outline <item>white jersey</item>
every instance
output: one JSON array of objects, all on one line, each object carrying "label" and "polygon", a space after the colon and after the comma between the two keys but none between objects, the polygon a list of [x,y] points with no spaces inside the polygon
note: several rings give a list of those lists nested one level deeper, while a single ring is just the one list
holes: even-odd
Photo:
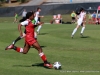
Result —
[{"label": "white jersey", "polygon": [[39,20],[38,17],[39,19],[39,14],[38,10],[35,14],[35,22],[36,20],[35,25],[40,22],[37,20]]},{"label": "white jersey", "polygon": [[86,14],[85,12],[81,12],[79,16],[79,20],[82,21],[83,21],[84,18]]},{"label": "white jersey", "polygon": [[35,14],[35,20],[37,20],[39,16],[39,12],[37,11]]},{"label": "white jersey", "polygon": [[79,16],[78,14],[78,17],[77,24],[80,25],[83,23],[83,20],[86,14],[85,12],[81,12]]},{"label": "white jersey", "polygon": [[20,23],[22,26],[28,25],[29,21],[27,20],[24,21]]},{"label": "white jersey", "polygon": [[22,17],[26,17],[27,12],[25,11],[23,11],[22,16]]}]

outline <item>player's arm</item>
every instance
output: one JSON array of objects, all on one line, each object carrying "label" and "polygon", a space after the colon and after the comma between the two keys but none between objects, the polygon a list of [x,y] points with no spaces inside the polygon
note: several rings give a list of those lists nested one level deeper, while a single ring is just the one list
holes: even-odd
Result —
[{"label": "player's arm", "polygon": [[83,24],[87,25],[86,24],[86,14],[84,14],[83,20]]},{"label": "player's arm", "polygon": [[22,26],[24,26],[28,25],[28,21],[25,21],[21,22],[18,26],[18,30],[20,34],[20,36],[23,36],[22,30]]},{"label": "player's arm", "polygon": [[84,21],[86,21],[86,14],[84,14],[83,22]]},{"label": "player's arm", "polygon": [[22,31],[22,25],[20,23],[18,26],[18,30],[20,34],[20,36],[23,36]]},{"label": "player's arm", "polygon": [[39,16],[37,17],[43,18],[45,16]]},{"label": "player's arm", "polygon": [[78,15],[76,15],[75,18],[77,21],[79,19]]},{"label": "player's arm", "polygon": [[38,13],[38,17],[43,18],[45,16],[40,16]]}]

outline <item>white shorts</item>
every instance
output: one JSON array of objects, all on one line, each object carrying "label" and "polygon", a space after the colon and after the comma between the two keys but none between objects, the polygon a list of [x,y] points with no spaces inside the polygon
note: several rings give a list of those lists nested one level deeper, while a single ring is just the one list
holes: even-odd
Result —
[{"label": "white shorts", "polygon": [[77,24],[80,26],[81,25],[83,21],[79,19],[78,18]]},{"label": "white shorts", "polygon": [[35,22],[36,20],[35,25],[36,25],[41,22],[37,20],[39,19],[37,18],[35,18]]}]

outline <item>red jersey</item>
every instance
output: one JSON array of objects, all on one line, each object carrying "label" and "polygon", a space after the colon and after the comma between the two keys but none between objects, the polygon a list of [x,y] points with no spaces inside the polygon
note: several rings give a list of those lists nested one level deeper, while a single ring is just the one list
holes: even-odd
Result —
[{"label": "red jersey", "polygon": [[35,38],[34,37],[34,24],[32,24],[32,23],[29,19],[28,21],[28,25],[25,26],[26,34],[26,38],[29,37]]},{"label": "red jersey", "polygon": [[21,25],[24,25],[25,27],[26,33],[25,40],[27,44],[32,45],[36,42],[35,38],[34,37],[34,24],[30,21],[32,20],[27,19],[27,20],[21,23]]}]

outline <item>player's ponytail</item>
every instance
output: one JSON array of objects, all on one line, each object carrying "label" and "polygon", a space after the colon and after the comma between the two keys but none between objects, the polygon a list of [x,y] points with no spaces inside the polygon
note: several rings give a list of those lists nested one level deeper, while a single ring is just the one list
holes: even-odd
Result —
[{"label": "player's ponytail", "polygon": [[20,20],[18,21],[21,22],[22,22],[26,20],[26,17],[24,17]]},{"label": "player's ponytail", "polygon": [[84,9],[79,7],[75,9],[77,10],[75,12],[78,16],[81,12],[81,11],[85,10]]},{"label": "player's ponytail", "polygon": [[27,12],[26,17],[24,17],[18,22],[22,22],[28,19],[30,18],[28,17],[30,17],[35,13],[33,12]]}]

